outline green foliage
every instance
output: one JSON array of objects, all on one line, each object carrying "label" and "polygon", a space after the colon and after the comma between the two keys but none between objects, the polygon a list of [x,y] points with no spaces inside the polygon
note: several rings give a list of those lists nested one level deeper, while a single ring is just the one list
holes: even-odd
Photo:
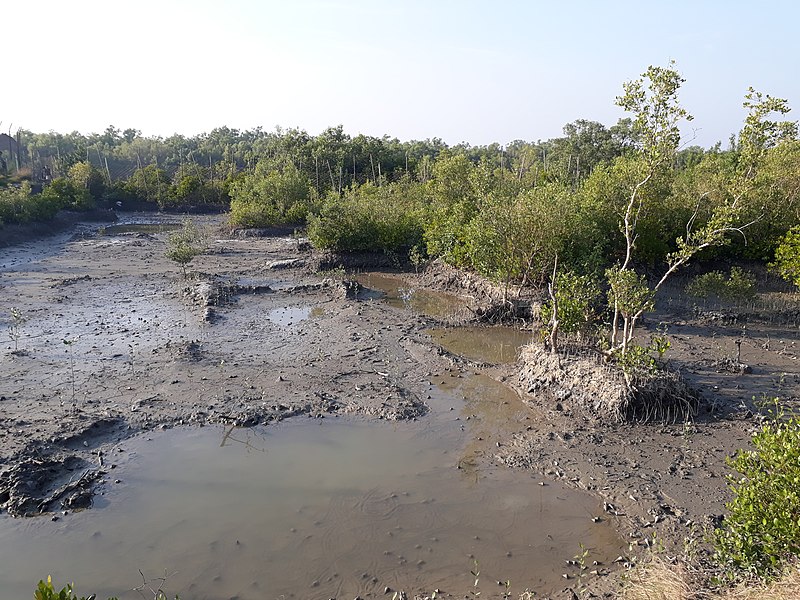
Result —
[{"label": "green foliage", "polygon": [[[95,600],[95,594],[88,597],[82,596],[79,599],[73,590],[73,584],[68,584],[60,590],[56,590],[49,575],[46,582],[40,580],[34,593],[34,600]],[[118,600],[115,598],[109,598],[109,600]]]},{"label": "green foliage", "polygon": [[99,170],[86,161],[76,163],[69,169],[67,179],[78,189],[86,190],[94,201],[100,200],[104,196],[106,186],[104,177]]},{"label": "green foliage", "polygon": [[630,269],[623,269],[619,267],[614,267],[606,270],[605,274],[609,287],[609,303],[617,307],[622,315],[632,316],[640,312],[645,312],[654,309],[654,301],[653,294],[644,275],[641,275]]},{"label": "green foliage", "polygon": [[646,346],[635,343],[629,343],[625,351],[618,349],[611,353],[616,364],[621,367],[626,376],[642,375],[646,376],[654,374],[659,367],[656,357],[661,360],[672,345],[666,334],[656,334],[651,336],[650,341]]},{"label": "green foliage", "polygon": [[443,153],[433,166],[432,176],[426,183],[426,192],[429,197],[431,207],[425,227],[425,238],[428,254],[432,256],[439,256],[451,264],[458,266],[468,266],[469,262],[467,246],[469,237],[467,229],[470,222],[479,212],[477,186],[481,183],[484,192],[488,191],[486,187],[487,178],[477,175],[475,166],[464,153]]},{"label": "green foliage", "polygon": [[795,226],[786,233],[775,252],[775,258],[770,267],[784,279],[794,284],[795,286],[800,287],[800,226]]},{"label": "green foliage", "polygon": [[650,66],[639,79],[628,82],[623,85],[624,95],[617,98],[616,104],[633,115],[633,131],[636,135],[639,152],[647,163],[652,166],[663,164],[674,156],[680,140],[679,123],[684,120],[690,121],[694,118],[679,103],[677,94],[681,86],[685,81],[675,69],[673,61],[667,68],[654,66]]},{"label": "green foliage", "polygon": [[490,193],[482,203],[480,212],[463,228],[466,234],[465,256],[471,266],[486,276],[506,284],[512,281],[524,282],[533,277],[541,279],[546,271],[550,270],[554,256],[562,251],[572,233],[573,220],[568,215],[572,214],[573,196],[560,184],[547,184],[520,193],[513,189],[504,189],[497,183],[499,189]]},{"label": "green foliage", "polygon": [[329,196],[319,214],[309,217],[308,234],[311,243],[318,248],[339,251],[385,251],[407,256],[410,250],[422,244],[424,207],[421,201],[414,193],[415,189],[409,181],[380,186],[369,183],[346,190],[342,198]]},{"label": "green foliage", "polygon": [[96,204],[88,188],[81,187],[69,178],[57,178],[44,188],[41,194],[43,203],[44,202],[51,206],[57,206],[61,209],[75,210],[79,211],[92,209]]},{"label": "green foliage", "polygon": [[265,227],[280,224],[293,224],[304,223],[313,205],[309,178],[290,162],[281,169],[274,169],[271,161],[264,160],[259,162],[254,172],[246,175],[231,185],[231,224],[247,227]]},{"label": "green foliage", "polygon": [[161,208],[225,206],[228,202],[228,193],[226,187],[226,180],[214,179],[207,169],[193,163],[188,163],[180,167],[175,174],[167,194],[161,196],[158,202]]},{"label": "green foliage", "polygon": [[792,414],[788,419],[778,413],[753,436],[753,450],[743,450],[727,462],[731,468],[739,474],[727,477],[733,498],[726,506],[729,512],[722,524],[714,533],[716,559],[730,577],[753,574],[763,577],[778,574],[781,568],[800,556],[800,419]]},{"label": "green foliage", "polygon": [[135,198],[149,202],[155,202],[162,208],[170,204],[171,189],[171,181],[165,170],[155,165],[149,165],[137,168],[126,182],[124,188],[125,192]]},{"label": "green foliage", "polygon": [[0,223],[24,223],[47,220],[53,218],[60,209],[85,210],[95,206],[91,196],[87,190],[78,188],[67,179],[56,179],[39,194],[32,194],[30,183],[24,182],[18,187],[0,188]]},{"label": "green foliage", "polygon": [[186,218],[181,229],[170,234],[167,241],[167,249],[164,255],[170,260],[181,266],[183,272],[184,280],[187,276],[187,267],[193,260],[197,256],[201,254],[205,251],[205,242],[204,237],[191,220]]},{"label": "green foliage", "polygon": [[[588,275],[578,275],[572,272],[559,272],[554,288],[558,309],[559,329],[565,333],[585,333],[596,320],[598,316],[596,305],[601,295],[600,287],[596,279]],[[552,318],[552,303],[548,302],[542,307],[541,318],[543,323],[549,323]]]},{"label": "green foliage", "polygon": [[686,294],[698,298],[712,298],[732,302],[751,300],[756,294],[756,280],[752,274],[738,267],[731,267],[728,278],[720,271],[711,271],[695,277],[686,287]]}]

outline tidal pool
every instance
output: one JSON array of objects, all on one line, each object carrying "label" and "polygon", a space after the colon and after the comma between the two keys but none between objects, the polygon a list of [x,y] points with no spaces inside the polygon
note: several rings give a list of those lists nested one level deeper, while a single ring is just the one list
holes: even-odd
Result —
[{"label": "tidal pool", "polygon": [[[516,595],[526,588],[545,594],[564,587],[565,561],[576,555],[582,542],[593,559],[608,564],[623,548],[610,523],[591,521],[603,511],[597,498],[538,478],[491,464],[492,448],[511,430],[522,428],[531,414],[510,389],[486,377],[450,371],[430,379],[429,415],[417,422],[392,423],[348,417],[320,419],[297,418],[263,428],[245,429],[214,427],[157,431],[123,442],[106,460],[118,466],[108,472],[106,490],[90,510],[50,519],[0,519],[0,581],[4,597],[29,597],[37,580],[51,574],[57,582],[75,581],[78,593],[140,599],[141,571],[148,579],[167,576],[162,589],[187,600],[384,597],[385,588],[418,592],[438,590],[456,596],[479,590],[484,598],[500,597],[507,581]],[[477,589],[471,571],[479,572]]]},{"label": "tidal pool", "polygon": [[450,352],[477,361],[498,364],[514,363],[518,359],[521,348],[532,341],[532,332],[508,326],[479,327],[475,326],[443,328],[432,329],[428,332],[435,342]]},{"label": "tidal pool", "polygon": [[436,318],[443,318],[451,316],[464,306],[464,302],[454,295],[422,289],[416,289],[402,278],[384,273],[366,273],[356,277],[357,281],[367,289],[361,294],[368,299],[371,293],[388,304],[396,308],[403,308]]}]

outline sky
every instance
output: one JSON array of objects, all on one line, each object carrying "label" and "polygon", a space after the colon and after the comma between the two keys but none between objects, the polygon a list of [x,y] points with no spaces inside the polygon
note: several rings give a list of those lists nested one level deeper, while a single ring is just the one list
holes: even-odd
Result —
[{"label": "sky", "polygon": [[788,100],[800,117],[800,3],[793,0],[738,1],[487,0],[9,0],[0,3],[0,48],[5,73],[0,82],[0,130],[102,132],[108,125],[139,129],[146,135],[196,134],[223,126],[240,129],[300,127],[314,136],[329,126],[343,125],[346,133],[414,139],[440,138],[450,144],[465,142],[475,145],[560,137],[563,125],[579,118],[611,125],[626,114],[613,104],[625,81],[637,78],[650,65],[667,66],[672,59],[685,79],[680,101],[696,118],[684,130],[684,143],[708,147],[740,130],[745,114],[741,105],[748,87]]}]

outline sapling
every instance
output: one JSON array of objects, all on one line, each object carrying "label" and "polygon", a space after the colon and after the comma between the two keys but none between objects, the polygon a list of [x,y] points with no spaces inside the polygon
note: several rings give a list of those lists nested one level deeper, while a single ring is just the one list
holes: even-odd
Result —
[{"label": "sapling", "polygon": [[66,345],[68,349],[67,351],[69,356],[70,365],[71,383],[72,396],[71,397],[73,404],[75,401],[75,381],[74,360],[73,351],[72,347],[76,340],[76,338],[70,339],[65,337],[62,341],[64,345]]},{"label": "sapling", "polygon": [[204,237],[191,221],[187,219],[184,221],[182,229],[171,234],[168,238],[167,243],[168,247],[165,253],[166,257],[181,266],[184,278],[187,279],[187,267],[192,261],[197,256],[204,252]]},{"label": "sapling", "polygon": [[10,313],[11,317],[11,324],[9,328],[9,335],[14,343],[14,352],[18,353],[18,343],[21,338],[21,328],[27,321],[27,319],[17,307],[12,308]]}]

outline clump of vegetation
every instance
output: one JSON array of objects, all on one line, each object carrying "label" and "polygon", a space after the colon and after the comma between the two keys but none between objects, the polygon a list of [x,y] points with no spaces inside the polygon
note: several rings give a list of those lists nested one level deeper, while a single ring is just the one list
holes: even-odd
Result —
[{"label": "clump of vegetation", "polygon": [[257,165],[253,173],[246,174],[231,186],[231,209],[230,220],[232,224],[247,227],[264,227],[282,224],[297,224],[304,223],[312,207],[312,190],[310,180],[291,162],[277,169],[271,160],[261,160]]},{"label": "clump of vegetation", "polygon": [[795,226],[787,232],[782,239],[775,252],[775,258],[770,267],[784,279],[800,288],[800,226]]},{"label": "clump of vegetation", "polygon": [[730,579],[755,575],[762,578],[778,576],[785,567],[800,558],[800,417],[792,415],[787,418],[778,411],[753,437],[754,450],[741,450],[728,464],[739,474],[729,476],[729,484],[734,497],[727,505],[729,513],[714,535],[717,561]]},{"label": "clump of vegetation", "polygon": [[201,254],[205,251],[205,237],[190,219],[186,219],[183,223],[182,228],[170,234],[167,241],[167,249],[164,255],[170,260],[181,266],[184,278],[187,279],[187,266],[193,261],[195,257]]},{"label": "clump of vegetation", "polygon": [[425,211],[420,202],[401,184],[376,185],[370,183],[344,191],[343,197],[329,199],[319,214],[310,216],[308,228],[309,239],[316,247],[344,252],[375,251],[391,252],[401,256],[407,256],[412,248],[421,246],[423,240]]},{"label": "clump of vegetation", "polygon": [[601,291],[597,279],[589,275],[578,275],[572,272],[562,272],[557,275],[555,284],[552,289],[553,293],[551,300],[542,307],[541,318],[542,322],[552,324],[555,317],[558,322],[557,327],[561,332],[581,336],[587,335],[599,316],[598,305],[601,295]]},{"label": "clump of vegetation", "polygon": [[[96,595],[78,597],[73,590],[73,584],[68,584],[60,590],[56,590],[49,575],[46,582],[40,580],[34,594],[34,600],[93,600]],[[118,600],[115,598],[109,598],[109,600]]]},{"label": "clump of vegetation", "polygon": [[[40,580],[34,592],[34,600],[96,600],[96,595],[92,593],[89,597],[83,596],[79,597],[74,593],[74,583],[67,584],[63,589],[59,590],[53,585],[51,576],[48,576],[47,582]],[[133,589],[138,592],[145,598],[145,592],[152,595],[152,600],[169,600],[167,594],[161,589],[154,589],[142,574],[143,580],[143,584]],[[111,597],[107,600],[118,600],[118,597]],[[163,582],[167,578],[157,578],[157,580]],[[174,600],[180,600],[179,596],[175,595]]]},{"label": "clump of vegetation", "polygon": [[686,287],[686,293],[692,297],[706,299],[713,298],[729,302],[741,302],[751,300],[756,296],[756,280],[752,274],[738,267],[732,267],[727,278],[722,271],[707,272],[692,279]]},{"label": "clump of vegetation", "polygon": [[9,335],[14,343],[14,353],[19,353],[18,343],[22,336],[21,330],[23,326],[27,321],[27,319],[19,309],[14,306],[9,313],[11,318],[9,326]]},{"label": "clump of vegetation", "polygon": [[800,594],[800,568],[791,565],[778,579],[770,582],[750,581],[742,582],[734,587],[710,589],[688,568],[679,562],[675,564],[669,563],[659,556],[655,554],[632,570],[620,595],[621,600],[795,600]]},{"label": "clump of vegetation", "polygon": [[18,187],[0,188],[0,225],[4,224],[23,223],[51,219],[62,207],[61,201],[56,198],[39,194],[32,194],[29,182],[24,182]]}]

